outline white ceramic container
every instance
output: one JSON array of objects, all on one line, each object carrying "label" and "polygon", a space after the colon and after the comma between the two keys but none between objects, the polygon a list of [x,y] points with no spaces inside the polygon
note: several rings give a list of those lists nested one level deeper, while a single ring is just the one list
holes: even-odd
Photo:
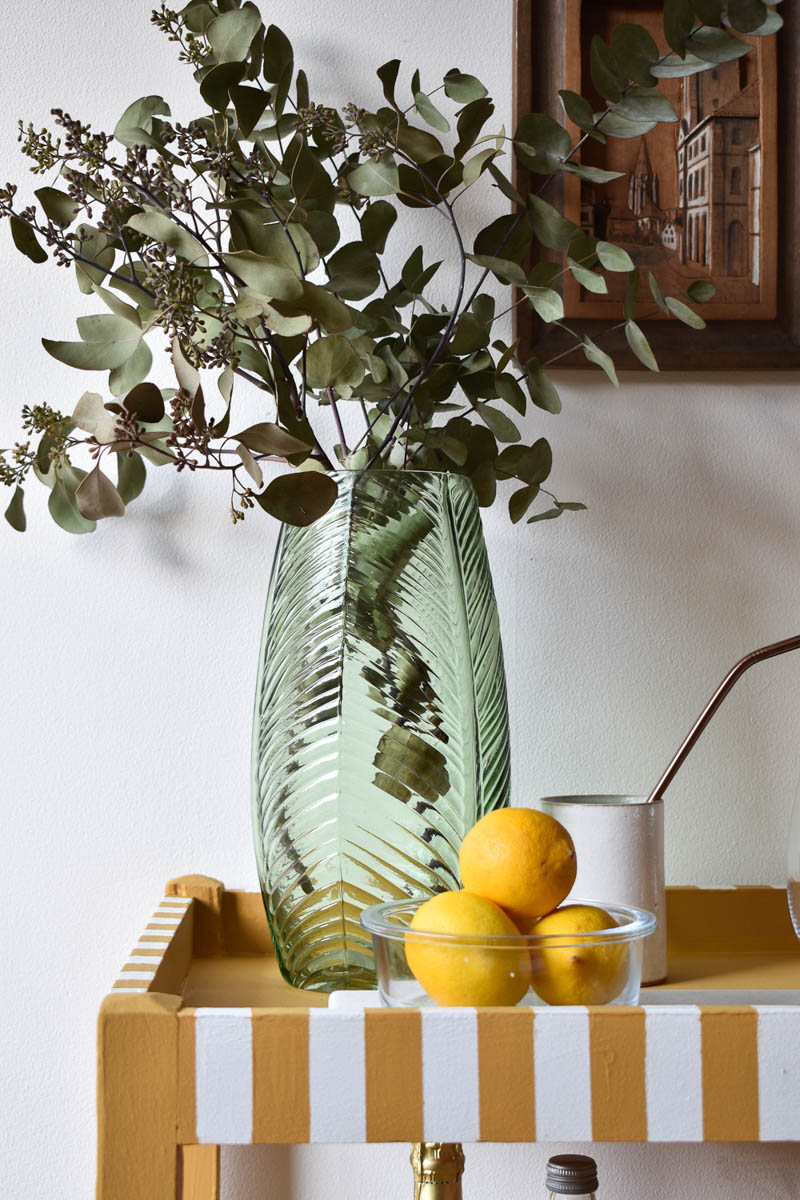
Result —
[{"label": "white ceramic container", "polygon": [[647,804],[644,797],[617,795],[544,796],[536,805],[561,822],[570,832],[576,847],[578,870],[574,888],[575,895],[594,897],[598,902],[630,904],[653,913],[657,919],[656,929],[644,942],[643,985],[663,982],[667,978],[664,866],[664,816],[663,801]]}]

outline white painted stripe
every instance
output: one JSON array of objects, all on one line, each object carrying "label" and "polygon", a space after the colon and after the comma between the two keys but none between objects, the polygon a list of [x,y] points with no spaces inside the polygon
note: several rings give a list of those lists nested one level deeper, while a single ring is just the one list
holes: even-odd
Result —
[{"label": "white painted stripe", "polygon": [[474,1142],[480,1139],[477,1012],[472,1008],[443,1009],[425,1008],[422,1012],[423,1122],[425,1140],[444,1142],[457,1141]]},{"label": "white painted stripe", "polygon": [[536,1125],[536,1136],[538,1141],[592,1141],[591,1087],[588,1010],[577,1007],[536,1008],[534,1019],[534,1065]]},{"label": "white painted stripe", "polygon": [[703,1142],[701,1027],[699,1008],[694,1005],[653,1005],[645,1009],[646,1060],[645,1071],[648,1140],[658,1142]]},{"label": "white painted stripe", "polygon": [[131,954],[127,960],[127,963],[131,963],[152,964],[155,969],[163,959],[163,954],[157,954],[148,955],[144,954]]},{"label": "white painted stripe", "polygon": [[174,917],[173,916],[165,917],[154,914],[149,920],[148,925],[153,925],[166,928],[177,929],[180,923],[180,918]]},{"label": "white painted stripe", "polygon": [[759,1113],[760,1141],[800,1141],[800,1007],[758,1006],[757,1030],[758,1045]]},{"label": "white painted stripe", "polygon": [[152,981],[155,972],[149,971],[135,970],[133,971],[125,971],[123,975],[119,978],[123,979]]},{"label": "white painted stripe", "polygon": [[253,1084],[252,1011],[248,1008],[198,1008],[195,1012],[196,1125],[198,1142],[205,1144],[246,1144],[252,1141],[252,1102]]},{"label": "white painted stripe", "polygon": [[363,1012],[335,1012],[314,1008],[309,1011],[309,1067],[310,1141],[319,1143],[332,1142],[365,1142],[366,1136],[365,1051]]},{"label": "white painted stripe", "polygon": [[163,906],[186,908],[192,903],[192,898],[178,897],[165,897],[160,903],[160,907],[165,907]]}]

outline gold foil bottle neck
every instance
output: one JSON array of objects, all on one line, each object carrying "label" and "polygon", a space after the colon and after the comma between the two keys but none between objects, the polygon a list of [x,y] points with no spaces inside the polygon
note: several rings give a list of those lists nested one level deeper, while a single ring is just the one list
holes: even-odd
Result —
[{"label": "gold foil bottle neck", "polygon": [[414,1200],[462,1200],[461,1178],[464,1168],[464,1157],[461,1145],[457,1143],[441,1143],[423,1142],[413,1144],[411,1161],[414,1172]]}]

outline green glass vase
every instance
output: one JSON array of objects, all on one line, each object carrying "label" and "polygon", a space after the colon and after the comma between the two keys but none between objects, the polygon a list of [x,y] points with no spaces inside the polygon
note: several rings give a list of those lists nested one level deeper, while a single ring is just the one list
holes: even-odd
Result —
[{"label": "green glass vase", "polygon": [[296,986],[322,991],[375,986],[372,944],[358,922],[362,909],[374,903],[458,887],[458,851],[463,836],[483,813],[508,803],[510,781],[506,690],[497,610],[476,498],[468,478],[433,471],[336,472],[339,495],[330,512],[307,528],[283,526],[276,551],[267,600],[255,706],[252,759],[253,818],[258,870],[273,941],[284,978]]}]

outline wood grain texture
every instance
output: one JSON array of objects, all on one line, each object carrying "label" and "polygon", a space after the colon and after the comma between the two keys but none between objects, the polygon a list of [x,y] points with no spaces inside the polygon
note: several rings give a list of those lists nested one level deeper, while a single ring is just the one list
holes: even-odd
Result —
[{"label": "wood grain texture", "polygon": [[[777,315],[776,319],[712,320],[698,334],[673,320],[643,320],[639,321],[663,370],[750,368],[758,370],[800,367],[800,104],[797,63],[800,59],[800,14],[796,5],[784,5],[781,13],[786,24],[777,36],[778,92],[775,117],[767,104],[766,118],[777,125],[777,210],[772,218],[778,225]],[[577,0],[515,0],[515,124],[526,111],[544,111],[562,122],[564,118],[556,92],[567,85],[565,67],[568,10]],[[522,360],[534,353],[545,364],[556,357],[560,368],[591,368],[582,351],[573,349],[576,340],[564,331],[544,324],[526,304],[515,309],[515,335],[521,339],[519,353]],[[571,330],[595,338],[602,334],[602,345],[621,370],[645,370],[628,348],[623,329],[607,334],[613,319],[580,317],[569,320]],[[542,186],[543,178],[516,167],[515,184],[523,194]],[[564,208],[562,179],[557,177],[547,187],[546,199],[560,209]],[[543,251],[541,258],[555,258],[551,251]]]},{"label": "wood grain texture", "polygon": [[190,1145],[181,1148],[181,1159],[179,1200],[220,1200],[220,1147],[212,1145]]}]

